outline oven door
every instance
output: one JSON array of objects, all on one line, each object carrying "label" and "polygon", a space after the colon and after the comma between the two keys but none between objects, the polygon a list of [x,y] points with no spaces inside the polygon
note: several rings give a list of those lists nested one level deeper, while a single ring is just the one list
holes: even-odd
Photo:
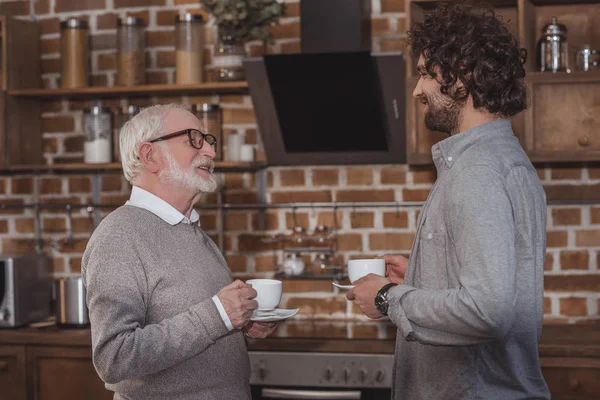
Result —
[{"label": "oven door", "polygon": [[333,389],[317,388],[299,388],[252,386],[252,400],[285,400],[289,399],[304,400],[379,400],[391,398],[391,389],[349,389],[337,388]]}]

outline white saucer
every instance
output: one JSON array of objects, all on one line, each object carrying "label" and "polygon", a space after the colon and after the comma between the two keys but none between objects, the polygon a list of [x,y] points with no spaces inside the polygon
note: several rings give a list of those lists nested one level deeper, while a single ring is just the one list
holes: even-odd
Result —
[{"label": "white saucer", "polygon": [[251,318],[250,321],[261,322],[272,322],[284,320],[291,317],[295,315],[299,312],[299,308],[293,309],[281,309],[277,308],[269,311],[261,311],[257,310]]},{"label": "white saucer", "polygon": [[336,282],[332,282],[332,285],[340,289],[347,290],[353,289],[354,287],[354,285],[343,285],[339,284]]}]

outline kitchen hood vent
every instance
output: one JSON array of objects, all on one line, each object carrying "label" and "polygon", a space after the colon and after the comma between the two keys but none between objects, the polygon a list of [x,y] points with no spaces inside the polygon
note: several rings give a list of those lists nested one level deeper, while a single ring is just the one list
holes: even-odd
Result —
[{"label": "kitchen hood vent", "polygon": [[[405,163],[405,63],[401,53],[370,54],[366,49],[365,34],[370,44],[370,30],[366,28],[365,13],[370,13],[370,1],[360,0],[301,0],[303,53],[272,55],[247,59],[244,64],[260,132],[269,165],[317,165]],[[346,36],[334,35],[329,39],[323,38],[321,44],[315,41],[314,31],[323,33],[342,30],[346,32]]]}]

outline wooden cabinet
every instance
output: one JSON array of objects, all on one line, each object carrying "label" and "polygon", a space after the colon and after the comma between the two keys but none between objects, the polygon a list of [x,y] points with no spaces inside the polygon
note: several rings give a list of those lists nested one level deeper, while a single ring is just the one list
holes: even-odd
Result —
[{"label": "wooden cabinet", "polygon": [[0,345],[0,398],[8,400],[26,400],[26,381],[25,358],[25,347],[17,345]]},{"label": "wooden cabinet", "polygon": [[551,392],[553,400],[596,400],[600,398],[600,359],[595,359],[572,357],[574,358],[541,358],[542,370],[543,374]]},{"label": "wooden cabinet", "polygon": [[93,366],[90,347],[52,347],[32,346],[27,348],[27,370],[30,391],[29,400],[54,400],[75,399],[98,400],[109,400],[113,398],[113,392],[106,390],[104,384],[98,376]]},{"label": "wooden cabinet", "polygon": [[[526,76],[525,81],[528,86],[530,105],[526,110],[512,118],[513,130],[532,161],[543,162],[600,161],[600,80],[600,70],[595,72],[577,72],[575,64],[575,52],[584,44],[589,44],[594,49],[600,49],[600,39],[597,28],[600,22],[600,2],[593,0],[562,1],[558,0],[493,0],[492,4],[496,12],[507,22],[512,33],[520,38],[521,46],[527,50]],[[411,96],[417,81],[416,60],[407,57],[407,155],[408,163],[415,165],[431,164],[431,146],[445,137],[442,133],[428,131],[423,122],[422,105]],[[553,15],[568,28],[567,39],[569,46],[569,65],[571,73],[537,72],[536,48],[543,26],[549,23]],[[407,0],[407,27],[413,21],[421,21],[441,0]]]}]

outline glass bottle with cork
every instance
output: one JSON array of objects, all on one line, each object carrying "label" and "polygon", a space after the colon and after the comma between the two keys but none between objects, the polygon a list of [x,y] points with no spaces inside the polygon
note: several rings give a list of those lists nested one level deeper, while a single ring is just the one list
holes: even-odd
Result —
[{"label": "glass bottle with cork", "polygon": [[175,16],[176,57],[176,70],[175,83],[180,84],[193,84],[203,82],[203,70],[204,34],[204,23],[202,15],[189,13]]},{"label": "glass bottle with cork", "polygon": [[87,87],[89,84],[89,55],[88,36],[89,26],[87,21],[75,19],[69,19],[60,23],[61,37],[61,88],[76,88]]},{"label": "glass bottle with cork", "polygon": [[123,19],[119,18],[117,21],[117,44],[118,48],[117,59],[118,68],[117,77],[117,85],[132,86],[145,84],[145,44],[144,31],[145,23],[143,19],[138,17],[127,17]]}]

